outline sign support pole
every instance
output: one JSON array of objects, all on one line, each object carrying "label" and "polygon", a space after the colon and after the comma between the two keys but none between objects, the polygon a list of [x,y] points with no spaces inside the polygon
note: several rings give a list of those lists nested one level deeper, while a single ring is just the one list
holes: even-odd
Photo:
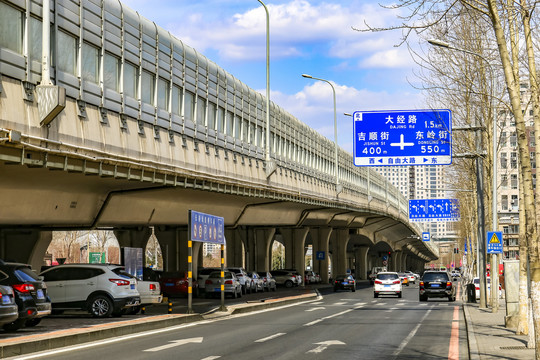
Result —
[{"label": "sign support pole", "polygon": [[188,307],[187,311],[188,315],[193,313],[192,304],[192,287],[193,283],[192,274],[193,269],[192,260],[193,249],[192,246],[192,241],[188,239]]},{"label": "sign support pole", "polygon": [[219,309],[219,311],[227,311],[227,309],[225,305],[225,301],[224,282],[224,244],[221,244],[221,305]]}]

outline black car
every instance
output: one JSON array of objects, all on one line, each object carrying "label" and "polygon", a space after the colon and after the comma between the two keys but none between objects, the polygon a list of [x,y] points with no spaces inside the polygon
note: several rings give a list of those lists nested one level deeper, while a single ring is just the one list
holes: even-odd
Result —
[{"label": "black car", "polygon": [[334,283],[334,287],[333,288],[335,293],[338,290],[350,290],[355,293],[356,287],[356,283],[354,277],[351,275],[339,275],[335,277]]},{"label": "black car", "polygon": [[18,307],[15,301],[15,297],[13,289],[9,286],[5,285],[0,285],[0,326],[14,322],[18,317]]},{"label": "black car", "polygon": [[419,301],[427,301],[429,297],[440,298],[448,298],[449,301],[456,301],[456,287],[452,284],[452,279],[449,273],[444,271],[426,271],[423,276],[419,284]]},{"label": "black car", "polygon": [[18,307],[18,319],[10,323],[2,325],[6,331],[14,331],[26,326],[36,326],[41,320],[41,318],[51,313],[51,301],[47,294],[47,288],[44,282],[32,271],[31,266],[27,264],[6,262],[0,260],[0,284],[12,287],[15,295],[15,301]]}]

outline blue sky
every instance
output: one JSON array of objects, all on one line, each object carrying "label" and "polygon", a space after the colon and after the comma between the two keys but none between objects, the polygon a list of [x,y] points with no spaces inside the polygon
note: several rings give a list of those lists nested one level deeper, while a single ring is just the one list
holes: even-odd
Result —
[{"label": "blue sky", "polygon": [[[342,114],[361,110],[420,109],[426,108],[422,95],[409,84],[418,82],[412,71],[417,67],[405,46],[395,47],[400,41],[401,31],[366,33],[354,31],[351,27],[362,28],[365,21],[375,27],[386,27],[400,23],[397,10],[382,9],[377,3],[391,3],[383,0],[321,1],[317,0],[266,0],[270,15],[270,69],[271,99],[297,118],[333,141],[333,104],[331,87],[324,82],[302,78],[303,73],[332,81],[336,89],[336,96],[339,146],[352,153],[352,118]],[[203,54],[250,87],[266,95],[266,18],[263,6],[256,0],[124,0],[123,3],[170,32],[187,44]]]}]

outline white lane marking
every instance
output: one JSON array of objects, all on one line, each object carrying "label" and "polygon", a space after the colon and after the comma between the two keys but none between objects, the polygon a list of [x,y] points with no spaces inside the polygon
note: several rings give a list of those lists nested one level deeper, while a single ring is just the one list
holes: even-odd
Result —
[{"label": "white lane marking", "polygon": [[222,357],[220,356],[211,356],[207,357],[200,360],[214,360]]},{"label": "white lane marking", "polygon": [[319,310],[323,310],[326,308],[324,307],[317,307],[313,308],[307,309],[304,311],[309,312]]},{"label": "white lane marking", "polygon": [[345,302],[337,302],[332,305],[343,305],[347,303]]},{"label": "white lane marking", "polygon": [[420,321],[416,326],[402,342],[398,348],[394,351],[393,356],[397,357],[400,353],[414,336],[417,331],[426,317],[428,316],[432,309],[429,309],[424,315]]},{"label": "white lane marking", "polygon": [[322,301],[316,301],[318,302],[313,302],[310,304],[315,305],[319,305],[325,303]]},{"label": "white lane marking", "polygon": [[338,313],[327,316],[320,319],[318,319],[309,323],[304,324],[303,326],[310,326],[318,323],[324,320],[328,319],[345,314],[349,312],[353,311],[353,309],[349,309]]},{"label": "white lane marking", "polygon": [[192,323],[183,324],[169,327],[132,334],[82,344],[70,346],[53,350],[47,350],[15,358],[18,360],[22,360],[39,359],[45,356],[59,354],[90,348],[97,346],[120,342],[125,341],[129,341],[139,337],[145,337],[150,335],[163,333],[205,324],[215,323],[213,322],[223,321],[234,318],[239,318],[283,309],[296,306],[300,306],[313,303],[314,300],[307,300],[299,302],[252,312],[243,313],[235,315],[228,315],[214,319],[197,321]]},{"label": "white lane marking", "polygon": [[326,349],[331,345],[344,345],[346,344],[342,342],[337,340],[332,340],[328,341],[316,343],[315,344],[315,345],[319,345],[318,347],[307,352],[308,353],[320,353]]},{"label": "white lane marking", "polygon": [[203,337],[195,337],[197,338],[182,339],[178,340],[174,340],[167,344],[160,346],[144,350],[142,351],[149,352],[155,352],[179,346],[190,343],[200,343],[203,341]]},{"label": "white lane marking", "polygon": [[276,334],[269,336],[268,337],[257,340],[254,342],[260,343],[276,338],[286,334],[287,333],[276,333]]},{"label": "white lane marking", "polygon": [[313,321],[309,323],[304,324],[303,326],[310,326],[318,323],[322,321],[322,319],[318,319],[318,320]]},{"label": "white lane marking", "polygon": [[391,312],[395,310],[396,310],[400,309],[396,307],[393,307],[389,309],[384,312]]},{"label": "white lane marking", "polygon": [[355,307],[361,307],[367,304],[368,303],[361,302],[359,303],[354,304]]}]

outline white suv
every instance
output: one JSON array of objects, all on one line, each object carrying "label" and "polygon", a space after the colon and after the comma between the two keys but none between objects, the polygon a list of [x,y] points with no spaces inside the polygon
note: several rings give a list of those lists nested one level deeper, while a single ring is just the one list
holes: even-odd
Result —
[{"label": "white suv", "polygon": [[107,317],[111,315],[119,316],[129,308],[140,305],[140,295],[137,289],[137,280],[117,265],[103,264],[64,264],[49,268],[41,273],[48,288],[48,294],[51,299],[53,312],[57,313],[67,310],[85,310],[97,317]]}]

